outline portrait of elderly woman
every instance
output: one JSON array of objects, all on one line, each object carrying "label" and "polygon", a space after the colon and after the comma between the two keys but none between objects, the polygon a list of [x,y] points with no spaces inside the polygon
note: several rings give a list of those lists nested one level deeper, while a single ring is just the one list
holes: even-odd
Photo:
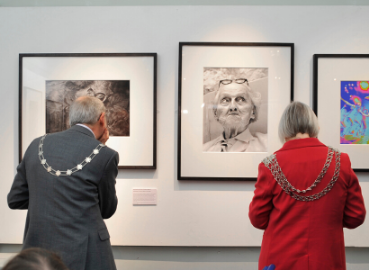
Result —
[{"label": "portrait of elderly woman", "polygon": [[204,68],[204,114],[203,137],[203,152],[267,152],[267,118],[268,72],[267,68]]},{"label": "portrait of elderly woman", "polygon": [[128,80],[55,80],[46,81],[46,133],[52,133],[62,131],[69,128],[69,121],[68,117],[70,104],[76,99],[81,96],[91,96],[99,98],[104,103],[106,110],[107,123],[110,136],[130,136],[130,108],[129,103],[130,86]]}]

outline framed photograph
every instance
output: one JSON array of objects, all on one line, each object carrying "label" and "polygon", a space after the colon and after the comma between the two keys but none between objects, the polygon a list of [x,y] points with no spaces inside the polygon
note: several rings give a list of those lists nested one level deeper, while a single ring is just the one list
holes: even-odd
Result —
[{"label": "framed photograph", "polygon": [[278,126],[280,118],[284,109],[293,99],[293,92],[294,44],[290,43],[202,43],[180,42],[179,47],[179,77],[178,110],[178,180],[216,180],[220,181],[239,180],[256,180],[259,162],[282,146],[278,138]]},{"label": "framed photograph", "polygon": [[58,53],[56,54],[20,54],[19,59],[19,160],[21,161],[25,151],[34,138],[50,133],[59,132],[69,128],[69,106],[77,98],[81,96],[94,96],[102,100],[106,108],[107,122],[110,135],[107,145],[118,152],[120,156],[119,169],[156,169],[156,77],[157,53]]},{"label": "framed photograph", "polygon": [[369,54],[315,54],[313,58],[314,76],[313,80],[314,84],[313,93],[313,108],[318,117],[320,126],[319,139],[324,143],[341,151],[349,154],[351,161],[352,168],[356,171],[369,172],[369,161],[365,158],[369,150]]}]

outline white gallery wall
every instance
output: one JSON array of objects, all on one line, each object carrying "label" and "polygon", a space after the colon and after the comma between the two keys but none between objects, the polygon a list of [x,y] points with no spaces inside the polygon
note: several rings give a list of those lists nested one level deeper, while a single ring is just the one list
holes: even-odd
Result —
[{"label": "white gallery wall", "polygon": [[[248,206],[252,197],[255,182],[177,181],[177,151],[178,45],[179,41],[196,42],[283,42],[295,44],[295,99],[312,105],[312,54],[369,54],[369,37],[367,33],[369,25],[369,6],[173,6],[135,7],[76,7],[0,8],[0,93],[1,97],[0,116],[0,167],[1,171],[0,190],[0,251],[8,244],[21,244],[26,211],[8,210],[6,197],[12,183],[18,161],[18,53],[129,53],[154,52],[158,54],[157,87],[157,170],[120,170],[116,185],[119,202],[117,212],[107,223],[113,245],[122,246],[234,247],[257,247],[261,244],[262,231],[254,229],[248,220]],[[132,188],[158,188],[158,206],[132,206]],[[369,247],[369,221],[355,231],[346,231],[346,245],[352,247]],[[367,206],[369,206],[369,173],[358,173]],[[124,258],[124,251],[116,247],[114,256]],[[369,267],[368,261],[363,267]],[[239,267],[245,266],[242,261]]]}]

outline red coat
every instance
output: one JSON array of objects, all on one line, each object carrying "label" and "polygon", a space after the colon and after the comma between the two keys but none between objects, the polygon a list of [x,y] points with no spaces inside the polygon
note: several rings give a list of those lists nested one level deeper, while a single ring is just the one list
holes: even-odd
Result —
[{"label": "red coat", "polygon": [[[259,270],[268,265],[274,264],[277,270],[288,270],[292,269],[305,270],[335,270],[346,269],[344,240],[343,227],[356,228],[364,222],[366,212],[359,182],[351,167],[351,163],[347,154],[341,152],[341,163],[339,177],[332,189],[324,196],[317,200],[306,202],[296,200],[282,190],[270,171],[262,162],[259,166],[259,172],[253,199],[249,207],[249,217],[252,224],[257,228],[265,230],[261,247],[259,262]],[[283,147],[275,153],[279,164],[288,181],[297,189],[303,190],[312,185],[322,169],[327,158],[328,148],[316,138],[290,140]],[[312,190],[300,195],[308,196],[322,191],[332,179],[336,162],[334,156],[330,167],[320,183]]]}]

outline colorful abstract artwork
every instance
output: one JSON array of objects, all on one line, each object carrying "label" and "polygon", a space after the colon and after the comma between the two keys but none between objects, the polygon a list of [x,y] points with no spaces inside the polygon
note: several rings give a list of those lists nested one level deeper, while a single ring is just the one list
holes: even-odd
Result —
[{"label": "colorful abstract artwork", "polygon": [[369,81],[341,81],[341,95],[340,108],[341,112],[340,121],[340,144],[369,144]]}]

